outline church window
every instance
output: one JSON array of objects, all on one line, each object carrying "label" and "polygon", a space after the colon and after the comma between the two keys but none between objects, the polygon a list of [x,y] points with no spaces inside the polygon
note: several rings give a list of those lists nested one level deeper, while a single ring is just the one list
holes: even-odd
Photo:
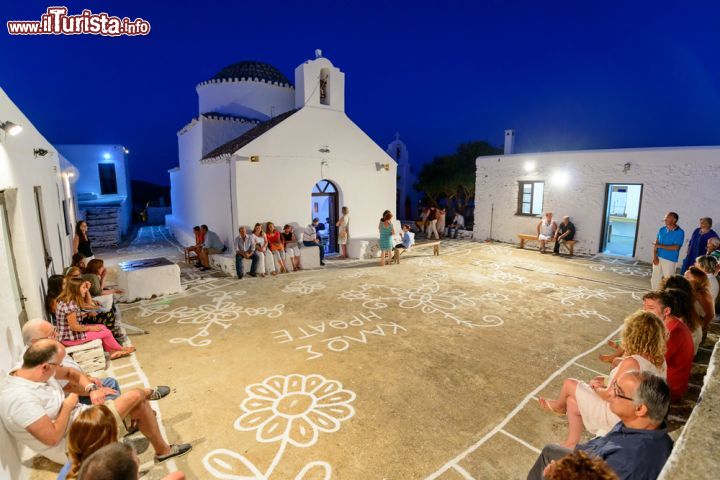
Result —
[{"label": "church window", "polygon": [[322,68],[320,74],[319,84],[320,100],[321,105],[330,105],[329,94],[329,72],[327,68]]}]

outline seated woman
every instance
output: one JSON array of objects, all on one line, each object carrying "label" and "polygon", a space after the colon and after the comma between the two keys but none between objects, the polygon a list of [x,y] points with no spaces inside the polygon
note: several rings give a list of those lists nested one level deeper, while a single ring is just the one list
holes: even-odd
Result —
[{"label": "seated woman", "polygon": [[[70,267],[65,279],[75,278],[83,280],[90,284],[88,292],[83,298],[82,304],[78,305],[83,312],[93,312],[95,316],[90,320],[94,324],[101,324],[106,326],[112,333],[115,338],[119,340],[123,338],[123,334],[116,325],[116,312],[113,306],[108,309],[104,305],[93,298],[90,292],[92,289],[92,283],[87,280],[78,267]],[[83,321],[88,319],[88,317],[83,317]]]},{"label": "seated woman", "polygon": [[704,271],[697,267],[691,265],[685,273],[685,278],[691,283],[695,297],[694,307],[702,323],[702,337],[701,344],[706,339],[710,323],[715,316],[715,309],[714,300],[711,295],[709,288],[709,282],[707,276]]},{"label": "seated woman", "polygon": [[255,245],[255,251],[261,256],[258,266],[257,272],[261,277],[265,277],[267,271],[271,272],[274,276],[276,274],[275,269],[274,260],[272,254],[268,248],[268,244],[265,232],[262,230],[262,226],[260,223],[256,223],[253,229],[253,233],[252,234]]},{"label": "seated woman", "polygon": [[266,236],[271,254],[273,255],[279,266],[281,273],[288,273],[285,264],[285,253],[284,246],[280,232],[276,230],[275,225],[271,222],[267,222],[266,227]]},{"label": "seated woman", "polygon": [[666,347],[666,330],[662,321],[651,312],[637,311],[625,319],[622,337],[622,347],[626,355],[611,372],[607,379],[603,376],[595,377],[589,384],[572,378],[565,380],[560,393],[556,399],[538,398],[541,408],[556,415],[567,415],[569,427],[568,436],[562,445],[573,450],[579,441],[584,428],[595,435],[605,435],[620,419],[609,408],[608,400],[616,387],[615,380],[628,371],[648,371],[663,378],[666,377],[665,351]]},{"label": "seated woman", "polygon": [[57,300],[64,287],[65,277],[61,275],[52,275],[48,280],[48,288],[45,299],[45,307],[50,319],[53,324],[55,323],[55,315]]},{"label": "seated woman", "polygon": [[80,412],[70,426],[67,437],[67,452],[69,461],[59,473],[58,480],[77,478],[83,461],[93,453],[104,446],[118,441],[118,422],[109,408],[104,405],[95,405]]},{"label": "seated woman", "polygon": [[95,317],[95,312],[83,312],[81,307],[89,291],[89,283],[79,278],[67,278],[63,292],[57,299],[56,314],[58,340],[66,346],[79,345],[97,339],[101,339],[104,351],[111,352],[111,360],[129,355],[135,351],[135,347],[123,347],[115,339],[112,333],[105,325],[95,324],[81,324],[81,320],[86,317]]},{"label": "seated woman", "polygon": [[690,330],[693,341],[695,353],[696,353],[702,340],[702,320],[695,307],[696,301],[696,296],[695,291],[690,281],[681,275],[673,275],[664,279],[661,284],[661,289],[671,294],[675,301],[675,308],[671,313],[682,320]]},{"label": "seated woman", "polygon": [[299,244],[292,226],[287,223],[283,228],[282,237],[286,258],[290,258],[293,269],[295,271],[301,270],[300,261],[300,253]]},{"label": "seated woman", "polygon": [[83,278],[91,283],[90,293],[94,300],[102,305],[104,310],[108,311],[113,309],[114,303],[113,294],[122,294],[123,290],[106,288],[105,281],[107,272],[104,266],[104,261],[96,258],[87,263],[82,279]]},{"label": "seated woman", "polygon": [[709,255],[703,255],[696,258],[695,266],[699,268],[705,272],[709,282],[709,291],[714,302],[716,302],[718,297],[718,293],[720,293],[720,285],[717,276],[720,266],[717,259],[713,256]]}]

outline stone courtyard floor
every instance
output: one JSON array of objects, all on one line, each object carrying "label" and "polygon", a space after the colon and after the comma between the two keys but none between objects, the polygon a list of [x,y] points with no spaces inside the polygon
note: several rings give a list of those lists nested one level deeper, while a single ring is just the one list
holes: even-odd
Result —
[{"label": "stone courtyard floor", "polygon": [[[160,478],[167,470],[180,469],[190,478],[412,479],[419,478],[523,479],[544,444],[564,440],[566,420],[542,413],[535,398],[557,393],[564,377],[587,379],[611,370],[597,358],[607,340],[618,336],[624,317],[641,306],[641,296],[649,287],[649,267],[611,259],[544,255],[506,245],[454,240],[443,241],[439,258],[428,249],[408,250],[401,264],[380,268],[375,260],[329,260],[326,268],[265,278],[237,280],[215,272],[201,272],[184,263],[181,249],[164,227],[144,227],[130,246],[100,255],[111,269],[123,260],[165,256],[182,266],[183,293],[122,305],[123,321],[147,330],[149,335],[131,335],[137,355],[114,362],[110,373],[120,379],[122,388],[161,384],[173,386],[173,394],[155,404],[170,442],[191,442],[194,451],[162,467],[152,466],[150,450],[141,456],[148,478]],[[675,427],[684,421],[696,397],[704,372],[700,366],[693,374],[694,385],[685,404],[675,407]],[[34,478],[54,478],[50,464],[36,461]]]}]

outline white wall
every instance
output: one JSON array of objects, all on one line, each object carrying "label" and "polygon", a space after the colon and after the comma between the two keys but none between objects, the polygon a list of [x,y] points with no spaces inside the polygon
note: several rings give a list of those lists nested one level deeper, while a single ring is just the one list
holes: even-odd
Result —
[{"label": "white wall", "polygon": [[[92,193],[97,195],[98,199],[126,197],[121,209],[121,231],[124,236],[132,221],[132,206],[129,164],[129,157],[124,153],[125,147],[121,145],[103,144],[62,144],[56,146],[62,155],[74,165],[78,172],[78,176],[74,179],[76,191],[80,194]],[[113,163],[115,167],[117,186],[117,195],[101,195],[100,178],[98,165],[102,163]],[[105,159],[106,153],[111,158]]]},{"label": "white wall", "polygon": [[[584,253],[598,253],[600,249],[606,185],[610,183],[637,183],[644,184],[638,229],[636,258],[643,261],[652,260],[652,243],[667,211],[676,211],[680,217],[680,224],[686,234],[686,244],[700,217],[706,216],[717,217],[717,186],[720,181],[720,147],[681,147],[675,148],[607,150],[479,157],[476,162],[477,168],[474,238],[482,240],[489,238],[501,241],[517,243],[517,233],[535,233],[539,218],[516,215],[519,180],[545,181],[544,211],[553,211],[556,216],[570,215],[578,230],[575,250]],[[551,184],[551,176],[561,169],[569,174],[569,183],[563,187]],[[524,172],[523,167],[526,161],[536,161],[537,171],[530,174]],[[491,209],[495,209],[492,218],[492,235],[490,231]],[[632,164],[626,174],[623,169],[626,163]],[[686,254],[683,247],[681,258]]]},{"label": "white wall", "polygon": [[294,89],[290,86],[281,86],[263,81],[252,81],[246,80],[238,81],[223,79],[200,83],[196,88],[199,98],[199,113],[216,112],[241,116],[262,120],[266,120],[272,116],[276,116],[293,108],[294,96]]},{"label": "white wall", "polygon": [[[0,119],[22,125],[24,130],[17,136],[11,137],[0,132],[0,191],[5,192],[13,247],[22,292],[27,299],[25,303],[28,318],[43,317],[44,310],[42,292],[47,285],[47,277],[55,272],[60,273],[70,260],[71,236],[65,234],[64,216],[58,197],[65,197],[63,173],[60,167],[58,152],[33,126],[28,119],[0,88]],[[0,234],[0,328],[3,338],[0,348],[0,375],[6,374],[18,359],[22,343],[19,320],[19,312],[10,286],[10,252],[6,249],[4,234]],[[4,429],[0,428],[0,478],[17,478],[21,477],[19,457]],[[43,256],[43,242],[35,203],[34,186],[41,186],[45,222],[52,264],[46,268]],[[32,150],[36,148],[43,148],[49,152],[46,156],[35,158]]]},{"label": "white wall", "polygon": [[[345,106],[345,74],[337,68],[326,58],[321,57],[314,60],[309,60],[298,66],[295,71],[295,81],[296,85],[295,94],[295,108],[301,108],[304,106],[318,107],[343,111]],[[319,86],[320,74],[324,69],[328,75],[327,92],[328,105],[321,104]]]},{"label": "white wall", "polygon": [[201,117],[203,139],[202,142],[202,155],[206,154],[218,147],[236,138],[257,125],[257,123],[240,121],[225,119],[221,120],[213,118],[209,118]]}]

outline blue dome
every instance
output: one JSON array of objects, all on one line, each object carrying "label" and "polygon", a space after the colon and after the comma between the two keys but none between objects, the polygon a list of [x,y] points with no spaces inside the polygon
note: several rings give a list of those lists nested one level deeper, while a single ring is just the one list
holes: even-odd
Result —
[{"label": "blue dome", "polygon": [[226,79],[253,79],[264,80],[267,82],[282,84],[292,85],[288,78],[276,68],[271,65],[265,63],[253,61],[242,61],[225,67],[216,74],[211,80]]}]

